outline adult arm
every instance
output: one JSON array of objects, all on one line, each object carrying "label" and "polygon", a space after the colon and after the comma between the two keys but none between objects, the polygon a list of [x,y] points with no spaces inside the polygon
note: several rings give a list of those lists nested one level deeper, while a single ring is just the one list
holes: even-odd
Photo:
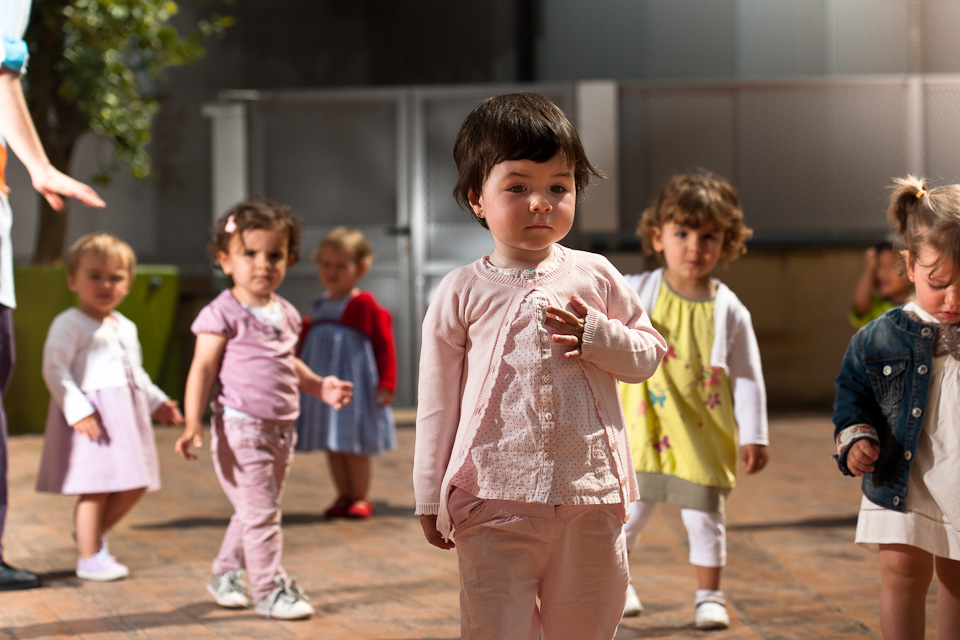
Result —
[{"label": "adult arm", "polygon": [[9,147],[25,166],[30,175],[33,186],[55,210],[61,210],[63,206],[62,196],[76,198],[86,205],[101,208],[105,206],[104,202],[92,188],[62,173],[51,164],[41,144],[25,101],[19,73],[4,67],[0,67],[0,130]]}]

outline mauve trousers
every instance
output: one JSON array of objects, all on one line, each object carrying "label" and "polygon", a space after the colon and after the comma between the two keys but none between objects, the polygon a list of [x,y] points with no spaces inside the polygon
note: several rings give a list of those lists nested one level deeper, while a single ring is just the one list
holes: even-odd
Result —
[{"label": "mauve trousers", "polygon": [[12,309],[0,304],[0,560],[3,556],[2,540],[5,524],[8,500],[8,463],[7,442],[8,430],[2,395],[4,394],[12,373],[15,357],[12,315]]},{"label": "mauve trousers", "polygon": [[447,503],[454,525],[460,577],[461,640],[537,640],[542,630],[542,640],[611,640],[614,636],[624,608],[629,574],[620,505],[557,506],[500,500],[482,500],[455,486]]},{"label": "mauve trousers", "polygon": [[215,470],[222,488],[235,510],[231,518],[213,566],[213,573],[218,574],[238,568],[245,568],[257,602],[275,589],[274,579],[278,575],[285,575],[281,566],[282,540],[280,504],[284,487],[293,458],[296,435],[294,422],[275,423],[252,418],[225,416],[218,410],[213,415],[211,446]]}]

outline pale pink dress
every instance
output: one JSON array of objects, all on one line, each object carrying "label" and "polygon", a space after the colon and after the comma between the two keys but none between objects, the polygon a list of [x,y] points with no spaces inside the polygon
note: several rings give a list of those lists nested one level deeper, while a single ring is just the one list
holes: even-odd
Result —
[{"label": "pale pink dress", "polygon": [[[160,488],[159,468],[150,412],[168,397],[153,384],[142,367],[140,347],[134,324],[119,314],[102,323],[87,316],[77,309],[72,309],[57,318],[51,326],[45,346],[45,371],[50,372],[51,359],[61,360],[59,370],[65,385],[77,384],[73,392],[80,391],[100,417],[102,434],[95,442],[78,433],[69,425],[62,409],[53,398],[62,394],[53,392],[49,406],[39,472],[36,487],[38,491],[70,495],[116,492],[142,488],[152,491]],[[77,382],[84,375],[69,365],[91,355],[97,361],[116,369],[126,381],[126,385],[82,390]]]}]

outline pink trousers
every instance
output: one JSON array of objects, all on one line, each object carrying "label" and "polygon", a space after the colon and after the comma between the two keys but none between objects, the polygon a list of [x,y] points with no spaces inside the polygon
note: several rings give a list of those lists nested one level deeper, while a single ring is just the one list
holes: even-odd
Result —
[{"label": "pink trousers", "polygon": [[621,505],[556,506],[499,500],[483,500],[455,487],[449,497],[448,504],[454,527],[461,585],[461,640],[536,640],[542,632],[542,640],[609,640],[614,637],[622,614],[628,580],[628,564],[621,517]]},{"label": "pink trousers", "polygon": [[216,574],[245,567],[256,602],[275,589],[274,579],[278,574],[285,575],[281,566],[282,540],[280,502],[292,460],[296,435],[294,422],[274,423],[255,419],[226,416],[218,412],[213,417],[211,447],[215,470],[223,490],[235,511],[231,518],[212,570]]}]

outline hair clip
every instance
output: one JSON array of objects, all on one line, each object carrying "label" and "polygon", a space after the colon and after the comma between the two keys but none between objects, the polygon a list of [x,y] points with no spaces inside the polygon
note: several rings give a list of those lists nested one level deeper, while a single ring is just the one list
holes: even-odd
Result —
[{"label": "hair clip", "polygon": [[228,218],[225,224],[224,231],[230,235],[231,235],[235,232],[237,228],[233,213]]},{"label": "hair clip", "polygon": [[922,188],[918,190],[916,194],[916,198],[919,199],[928,192],[927,191],[926,189]]}]

